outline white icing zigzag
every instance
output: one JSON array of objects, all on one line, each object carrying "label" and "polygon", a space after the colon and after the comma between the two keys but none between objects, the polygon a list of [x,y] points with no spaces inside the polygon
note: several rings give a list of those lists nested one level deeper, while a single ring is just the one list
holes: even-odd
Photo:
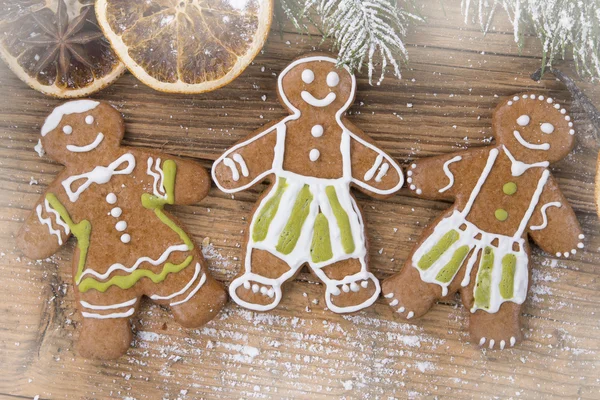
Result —
[{"label": "white icing zigzag", "polygon": [[99,279],[103,280],[109,277],[115,270],[122,270],[128,273],[130,273],[138,268],[143,262],[147,262],[155,266],[159,265],[165,262],[171,253],[177,251],[188,251],[189,247],[185,244],[175,245],[169,247],[158,259],[154,260],[149,257],[140,257],[134,264],[134,265],[128,268],[119,263],[112,264],[105,273],[100,273],[92,269],[88,268],[81,273],[79,281],[75,283],[79,284],[85,275],[91,275]]},{"label": "white icing zigzag", "polygon": [[156,162],[154,167],[158,173],[152,171],[152,167],[154,159],[150,156],[147,161],[147,171],[146,169],[147,174],[153,177],[153,194],[158,197],[166,198],[166,191],[164,187],[164,175],[163,171],[160,166],[161,161],[160,157],[156,159]]},{"label": "white icing zigzag", "polygon": [[43,208],[41,204],[38,204],[36,208],[36,212],[38,217],[39,222],[43,225],[47,225],[50,234],[55,235],[57,238],[59,246],[63,244],[60,231],[53,228],[52,222],[51,218],[43,218],[42,216],[42,212]]}]

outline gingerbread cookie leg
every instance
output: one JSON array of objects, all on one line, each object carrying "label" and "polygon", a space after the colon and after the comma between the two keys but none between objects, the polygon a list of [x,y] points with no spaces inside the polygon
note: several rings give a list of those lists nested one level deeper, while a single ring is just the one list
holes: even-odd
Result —
[{"label": "gingerbread cookie leg", "polygon": [[150,282],[146,282],[149,286],[145,293],[154,301],[165,306],[170,306],[176,322],[187,328],[195,328],[201,326],[212,319],[216,315],[226,302],[226,294],[219,283],[209,273],[205,262],[197,250],[194,250],[193,258],[188,267],[177,273],[169,274],[162,285],[154,285]]},{"label": "gingerbread cookie leg", "polygon": [[410,257],[400,272],[386,279],[382,283],[382,288],[383,296],[391,307],[399,314],[406,319],[417,318],[422,316],[428,312],[438,299],[442,297],[441,293],[441,289],[438,285],[426,282],[422,280],[417,269],[412,267]]},{"label": "gingerbread cookie leg", "polygon": [[83,324],[77,346],[78,353],[85,357],[104,359],[115,359],[126,353],[130,345],[132,338],[130,319],[137,311],[140,304],[141,294],[138,289],[124,290],[116,286],[112,286],[103,292],[92,288],[84,292],[75,291],[77,306],[83,318]]},{"label": "gingerbread cookie leg", "polygon": [[109,319],[97,319],[85,318],[83,322],[79,339],[77,343],[77,352],[82,356],[86,358],[105,359],[105,360],[116,359],[127,352],[133,337],[128,316]]}]

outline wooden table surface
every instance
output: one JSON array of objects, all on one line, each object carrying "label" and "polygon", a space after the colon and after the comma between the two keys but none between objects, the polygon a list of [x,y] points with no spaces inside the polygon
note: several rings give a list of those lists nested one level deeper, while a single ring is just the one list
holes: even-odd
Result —
[{"label": "wooden table surface", "polygon": [[[230,302],[215,320],[198,330],[180,329],[166,310],[145,301],[134,321],[135,339],[127,355],[114,362],[88,361],[77,356],[73,349],[81,319],[74,309],[71,264],[74,240],[53,257],[38,262],[24,258],[14,246],[14,237],[36,200],[63,167],[33,151],[43,120],[62,101],[48,98],[25,86],[0,62],[0,185],[0,274],[3,286],[0,296],[0,397],[13,398],[106,398],[148,399],[167,398],[457,398],[600,398],[600,225],[593,206],[593,183],[598,140],[588,119],[563,85],[548,73],[539,84],[528,77],[540,66],[540,45],[534,36],[526,35],[521,56],[509,23],[501,16],[485,37],[474,24],[464,24],[458,1],[442,2],[431,0],[422,11],[428,22],[411,28],[407,41],[410,60],[401,80],[389,77],[379,86],[370,86],[364,73],[358,75],[358,94],[350,118],[401,162],[490,143],[491,111],[502,97],[530,89],[567,105],[575,122],[578,143],[571,155],[551,168],[576,211],[586,235],[586,250],[569,259],[557,259],[533,246],[533,284],[522,315],[525,342],[505,351],[481,350],[468,341],[466,313],[458,300],[437,304],[428,315],[409,324],[399,320],[381,298],[373,307],[352,315],[336,315],[324,309],[323,287],[305,272],[290,286],[279,307],[270,313],[253,313]],[[285,114],[276,99],[276,75],[296,56],[313,49],[328,50],[318,36],[300,36],[288,25],[281,36],[275,26],[263,51],[239,78],[220,90],[197,96],[169,95],[151,91],[129,74],[93,98],[109,101],[124,114],[127,130],[125,144],[153,148],[199,160],[206,167],[238,138]],[[227,285],[240,267],[241,243],[249,212],[264,186],[229,197],[213,187],[208,197],[195,206],[177,206],[174,211],[202,247],[213,274]],[[358,195],[367,222],[373,271],[381,280],[399,270],[422,229],[448,205],[414,198],[405,190],[385,202]],[[590,82],[576,81],[596,106],[600,106],[600,90]],[[576,78],[572,61],[557,64],[562,71]]]}]

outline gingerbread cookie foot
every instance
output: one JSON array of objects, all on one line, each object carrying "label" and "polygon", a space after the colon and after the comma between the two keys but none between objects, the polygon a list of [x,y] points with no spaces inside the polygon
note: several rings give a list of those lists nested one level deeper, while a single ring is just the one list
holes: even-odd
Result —
[{"label": "gingerbread cookie foot", "polygon": [[171,308],[175,321],[186,328],[198,328],[214,318],[225,304],[227,300],[227,296],[225,291],[217,281],[208,275],[202,274],[197,286],[182,299],[171,303]]},{"label": "gingerbread cookie foot", "polygon": [[233,280],[230,285],[229,289],[230,295],[235,302],[247,308],[259,311],[266,311],[275,308],[280,302],[282,295],[281,286],[275,279],[265,278],[255,274],[249,273],[245,274]]},{"label": "gingerbread cookie foot", "polygon": [[77,353],[86,358],[90,358],[107,360],[116,359],[125,354],[130,346],[133,337],[128,317],[123,318],[110,318],[106,319],[88,318],[84,318],[83,324],[77,345]]},{"label": "gingerbread cookie foot", "polygon": [[326,284],[326,291],[325,295],[326,303],[329,309],[337,313],[348,313],[358,311],[373,304],[379,296],[381,290],[379,282],[371,273],[361,272],[339,281],[335,280],[324,280]]},{"label": "gingerbread cookie foot", "polygon": [[469,326],[470,334],[472,342],[477,344],[481,347],[486,347],[490,349],[502,349],[513,346],[522,340],[522,336],[520,326],[520,312],[521,306],[514,303],[504,303],[500,308],[497,313],[489,313],[483,310],[478,310],[470,315]]},{"label": "gingerbread cookie foot", "polygon": [[388,303],[402,318],[409,319],[420,317],[429,311],[438,298],[436,294],[436,288],[432,285],[421,281],[416,271],[412,268],[405,266],[401,272],[383,281],[382,285],[382,289],[384,297]]}]

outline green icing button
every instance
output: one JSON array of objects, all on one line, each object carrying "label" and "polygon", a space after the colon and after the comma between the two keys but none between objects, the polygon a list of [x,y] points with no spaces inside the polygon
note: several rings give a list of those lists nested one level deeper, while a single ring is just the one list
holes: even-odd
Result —
[{"label": "green icing button", "polygon": [[512,195],[516,193],[517,189],[517,185],[513,182],[509,182],[503,185],[503,192],[507,195]]},{"label": "green icing button", "polygon": [[506,210],[502,209],[497,209],[495,212],[495,216],[497,220],[501,221],[505,221],[508,217],[508,214]]}]

